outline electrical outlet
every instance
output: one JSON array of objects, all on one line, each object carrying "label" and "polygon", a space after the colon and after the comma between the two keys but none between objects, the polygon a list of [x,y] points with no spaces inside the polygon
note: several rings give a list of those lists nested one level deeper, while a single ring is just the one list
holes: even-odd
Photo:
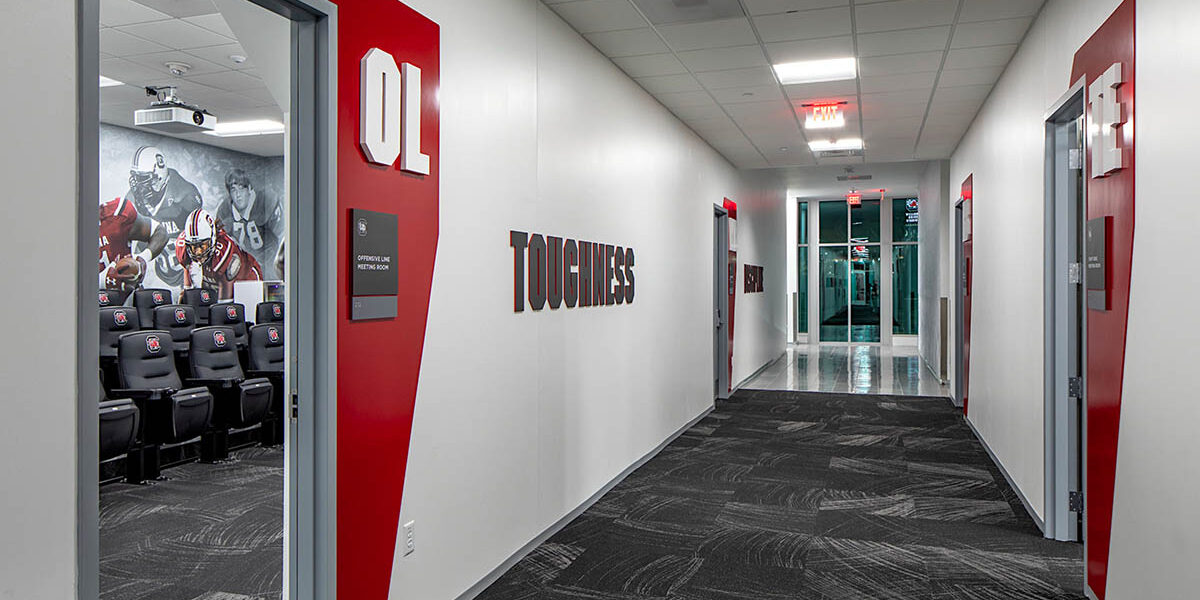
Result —
[{"label": "electrical outlet", "polygon": [[405,544],[404,556],[407,556],[415,551],[415,521],[409,521],[403,525],[403,529]]}]

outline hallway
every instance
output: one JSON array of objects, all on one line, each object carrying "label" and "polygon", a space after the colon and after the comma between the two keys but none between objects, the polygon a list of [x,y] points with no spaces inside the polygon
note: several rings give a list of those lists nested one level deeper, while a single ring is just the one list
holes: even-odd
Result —
[{"label": "hallway", "polygon": [[1073,600],[1082,597],[1082,546],[1045,540],[955,408],[942,398],[741,390],[618,485],[584,513],[536,549],[478,597],[483,600],[636,599],[694,600],[723,599],[918,599]]},{"label": "hallway", "polygon": [[775,361],[741,386],[748,389],[836,392],[842,393],[911,395],[949,397],[951,392],[949,387],[942,384],[923,362],[916,347],[845,344],[801,345],[788,345],[783,359]]}]

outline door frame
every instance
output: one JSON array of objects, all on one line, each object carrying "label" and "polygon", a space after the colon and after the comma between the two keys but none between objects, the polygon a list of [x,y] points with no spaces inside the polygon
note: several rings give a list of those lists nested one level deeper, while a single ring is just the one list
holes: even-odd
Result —
[{"label": "door frame", "polygon": [[714,204],[713,239],[713,311],[714,319],[713,336],[714,346],[713,351],[714,365],[714,398],[719,400],[728,399],[730,395],[729,350],[729,307],[730,283],[728,274],[729,266],[729,214],[727,209]]},{"label": "door frame", "polygon": [[[1069,509],[1069,493],[1084,491],[1086,395],[1087,309],[1083,301],[1082,264],[1078,267],[1079,283],[1068,281],[1072,259],[1072,242],[1077,246],[1079,263],[1086,254],[1086,237],[1082,232],[1086,218],[1087,186],[1061,188],[1058,176],[1064,160],[1057,134],[1061,126],[1084,116],[1086,106],[1085,83],[1081,77],[1045,114],[1044,251],[1044,401],[1045,537],[1061,541],[1083,541],[1083,521]],[[1086,178],[1087,135],[1081,135],[1078,177]],[[1080,380],[1080,398],[1071,398],[1067,379],[1076,369]],[[1078,356],[1071,356],[1072,345],[1078,350]],[[1077,316],[1072,320],[1071,302]],[[1072,333],[1073,324],[1079,328]]]},{"label": "door frame", "polygon": [[[336,260],[337,68],[337,7],[328,0],[247,0],[292,20],[292,90],[287,159],[289,178],[288,302],[286,329],[291,375],[287,386],[297,408],[285,425],[288,435],[284,541],[284,587],[287,600],[308,600],[336,595]],[[76,61],[78,124],[76,143],[77,209],[76,233],[78,270],[76,435],[77,476],[76,535],[76,599],[91,600],[99,597],[99,478],[97,408],[99,389],[94,373],[98,360],[98,311],[90,299],[97,292],[95,275],[82,268],[95,260],[94,245],[98,230],[100,96],[99,91],[99,0],[76,0]]]},{"label": "door frame", "polygon": [[965,306],[966,282],[964,244],[964,198],[960,197],[955,203],[954,208],[954,329],[953,356],[954,364],[952,401],[956,407],[962,408],[964,404],[965,344]]}]

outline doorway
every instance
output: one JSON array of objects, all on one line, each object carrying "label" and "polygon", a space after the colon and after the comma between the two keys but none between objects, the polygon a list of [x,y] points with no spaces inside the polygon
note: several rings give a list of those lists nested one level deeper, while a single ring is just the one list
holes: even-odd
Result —
[{"label": "doorway", "polygon": [[734,291],[733,278],[730,274],[730,262],[729,225],[729,214],[726,209],[714,205],[713,240],[713,300],[714,330],[713,347],[714,399],[727,399],[730,394],[730,348],[731,338],[730,299]]},{"label": "doorway", "polygon": [[853,207],[844,201],[820,202],[818,220],[820,290],[819,295],[819,340],[825,342],[881,343],[882,339],[882,312],[883,306],[881,200],[865,200]]},{"label": "doorway", "polygon": [[[314,583],[330,578],[332,564],[317,548],[328,517],[314,507],[332,495],[313,475],[324,462],[330,428],[314,417],[331,407],[330,371],[333,272],[318,262],[333,244],[332,58],[336,55],[336,7],[323,0],[216,0],[200,3],[78,0],[80,245],[91,256],[91,240],[100,238],[100,273],[80,266],[80,298],[98,297],[101,308],[80,301],[79,340],[79,405],[79,598],[212,597],[234,594],[266,598],[312,597]],[[139,380],[127,349],[129,339],[180,382],[159,388]],[[125,552],[152,538],[177,552],[150,553],[146,561]],[[142,119],[147,109],[183,109],[187,118]],[[204,353],[234,356],[234,360],[200,366]],[[199,373],[200,367],[241,370],[240,374]],[[205,539],[226,552],[205,552]],[[113,342],[112,355],[105,350],[106,332]],[[191,527],[201,521],[218,527]]]},{"label": "doorway", "polygon": [[1083,448],[1086,348],[1086,299],[1083,289],[1082,267],[1085,242],[1085,136],[1083,87],[1079,85],[1060,100],[1050,112],[1045,125],[1045,314],[1045,403],[1046,537],[1062,541],[1081,541],[1083,533]]}]

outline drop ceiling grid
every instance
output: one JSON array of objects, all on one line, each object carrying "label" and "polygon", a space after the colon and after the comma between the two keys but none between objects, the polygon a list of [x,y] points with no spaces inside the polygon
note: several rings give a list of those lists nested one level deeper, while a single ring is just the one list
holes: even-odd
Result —
[{"label": "drop ceiling grid", "polygon": [[[878,158],[912,160],[946,157],[958,142],[1042,6],[1045,0],[737,0],[742,16],[654,24],[635,0],[542,0],[596,47],[739,167],[844,164],[848,161],[817,161],[811,152],[777,152],[786,136],[806,144],[809,140],[795,104],[817,98],[854,100],[857,113],[848,115],[866,142],[865,157],[850,162],[870,162],[874,140],[878,142]],[[776,62],[843,56],[848,52],[860,59],[859,77],[852,82],[783,86],[769,66]],[[788,107],[792,125],[782,132],[776,101],[761,102],[765,95]],[[746,164],[747,141],[765,164]],[[887,127],[889,121],[909,122],[920,119],[914,135],[910,127]],[[905,137],[911,150],[906,156],[896,151]],[[714,128],[714,120],[733,124]],[[848,17],[848,32],[838,19]],[[838,135],[853,136],[853,126]],[[789,21],[797,27],[778,25]]]}]

